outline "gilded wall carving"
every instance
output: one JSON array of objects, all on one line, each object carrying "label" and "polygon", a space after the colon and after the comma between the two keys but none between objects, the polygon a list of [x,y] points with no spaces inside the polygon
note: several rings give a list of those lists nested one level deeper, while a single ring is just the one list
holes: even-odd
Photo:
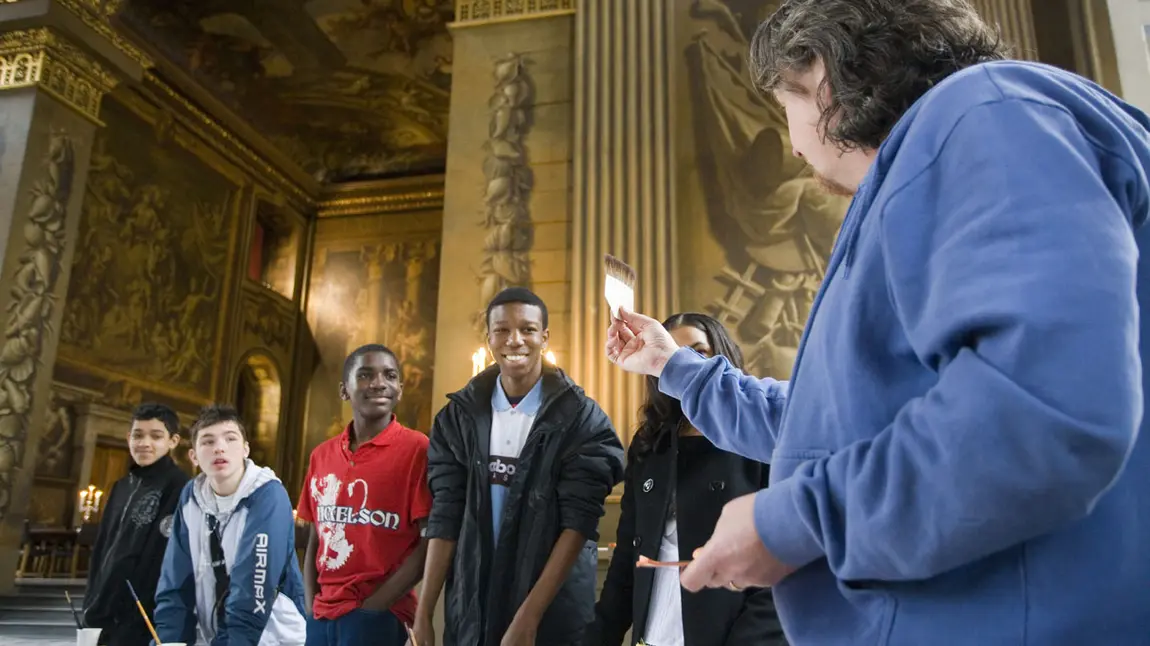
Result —
[{"label": "gilded wall carving", "polygon": [[65,131],[54,129],[51,133],[43,177],[34,183],[31,190],[32,199],[22,231],[23,238],[6,308],[4,345],[0,350],[0,518],[5,517],[10,506],[15,476],[23,462],[33,402],[34,386],[41,363],[42,347],[47,337],[56,334],[50,323],[56,298],[54,292],[61,268],[65,244],[65,225],[74,176],[74,155],[73,140]]},{"label": "gilded wall carving", "polygon": [[759,22],[773,12],[778,2],[758,3],[747,0],[694,0],[690,3],[691,39],[684,52],[690,98],[695,151],[701,188],[709,233],[722,249],[721,269],[714,274],[715,286],[705,306],[735,332],[747,355],[747,367],[751,373],[784,377],[790,372],[812,301],[823,276],[834,239],[850,201],[829,195],[819,187],[808,166],[792,156],[787,125],[782,108],[752,89],[746,64],[749,38]]},{"label": "gilded wall carving", "polygon": [[63,328],[64,352],[88,366],[185,392],[192,398],[210,398],[216,348],[220,340],[218,322],[222,295],[226,290],[229,245],[234,221],[232,203],[236,187],[187,150],[173,144],[160,145],[155,130],[119,102],[107,101],[103,115],[109,126],[100,131],[93,150]]},{"label": "gilded wall carving", "polygon": [[337,396],[344,359],[356,347],[369,343],[383,343],[395,352],[402,365],[405,392],[395,414],[404,425],[426,432],[430,430],[436,316],[439,275],[439,234],[393,236],[374,242],[340,240],[342,224],[339,220],[320,221],[327,233],[316,244],[316,267],[313,273],[308,318],[319,353],[321,363],[311,381],[305,447],[309,451],[322,441],[340,431],[350,418]]},{"label": "gilded wall carving", "polygon": [[521,55],[509,54],[494,63],[495,90],[489,101],[491,115],[488,141],[483,145],[486,156],[484,163],[485,185],[483,226],[486,232],[483,249],[483,259],[479,268],[480,304],[473,321],[476,329],[482,335],[486,325],[484,313],[487,303],[506,286],[529,286],[531,282],[531,267],[529,254],[533,241],[534,228],[529,214],[529,201],[533,180],[524,139],[529,129],[532,86]]},{"label": "gilded wall carving", "polygon": [[53,96],[86,117],[97,122],[102,96],[116,84],[116,79],[97,62],[48,27],[0,33],[0,90],[36,86]]},{"label": "gilded wall carving", "polygon": [[501,20],[514,20],[530,17],[534,15],[570,11],[575,10],[575,0],[457,0],[456,5],[457,21],[461,23],[478,22],[476,23]]},{"label": "gilded wall carving", "polygon": [[451,0],[360,0],[342,2],[237,3],[195,0],[138,0],[129,4],[117,18],[148,40],[306,171],[320,180],[342,181],[403,173],[442,171],[445,160],[452,49],[446,26],[454,12]]},{"label": "gilded wall carving", "polygon": [[252,336],[264,347],[277,350],[285,357],[291,357],[293,348],[294,314],[292,303],[265,288],[252,284],[245,284],[242,308],[243,312],[242,325],[244,333]]},{"label": "gilded wall carving", "polygon": [[76,417],[75,402],[63,397],[53,390],[44,425],[45,431],[41,438],[36,469],[36,476],[63,479],[71,477],[75,425]]}]

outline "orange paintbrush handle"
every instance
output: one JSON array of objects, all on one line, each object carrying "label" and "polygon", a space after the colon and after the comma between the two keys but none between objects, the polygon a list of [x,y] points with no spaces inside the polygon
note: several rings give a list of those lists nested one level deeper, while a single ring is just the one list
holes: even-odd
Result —
[{"label": "orange paintbrush handle", "polygon": [[689,565],[690,561],[667,562],[652,560],[645,556],[639,556],[635,567],[669,567],[682,568]]},{"label": "orange paintbrush handle", "polygon": [[154,639],[156,646],[162,646],[162,643],[157,634],[154,627],[149,618],[130,580],[126,580],[129,589],[146,624],[149,631]]},{"label": "orange paintbrush handle", "polygon": [[162,643],[157,634],[141,603],[137,598],[136,602],[139,610],[157,646],[162,646]]}]

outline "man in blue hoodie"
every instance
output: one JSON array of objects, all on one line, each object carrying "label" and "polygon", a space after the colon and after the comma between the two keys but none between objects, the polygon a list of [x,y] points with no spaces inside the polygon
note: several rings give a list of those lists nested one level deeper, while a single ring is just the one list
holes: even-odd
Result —
[{"label": "man in blue hoodie", "polygon": [[875,644],[916,646],[1150,644],[1150,446],[1138,438],[1143,419],[1144,302],[1150,297],[1148,251],[1148,117],[1083,78],[1042,65],[1004,60],[997,38],[964,0],[788,0],[758,29],[750,49],[755,85],[775,96],[787,111],[792,146],[831,190],[854,195],[804,334],[789,384],[744,376],[720,357],[705,359],[688,349],[677,349],[655,320],[626,312],[608,331],[607,355],[626,370],[658,376],[661,391],[680,399],[690,422],[721,448],[771,462],[771,487],[727,504],[711,539],[681,576],[687,589],[772,585],[787,635],[795,646]]}]

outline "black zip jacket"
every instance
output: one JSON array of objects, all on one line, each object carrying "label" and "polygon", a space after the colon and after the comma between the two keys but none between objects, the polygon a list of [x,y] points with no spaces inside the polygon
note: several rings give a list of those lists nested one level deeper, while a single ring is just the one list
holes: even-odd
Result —
[{"label": "black zip jacket", "polygon": [[623,450],[610,420],[596,404],[559,369],[546,367],[542,376],[542,402],[518,462],[516,477],[506,496],[497,550],[493,548],[488,462],[492,419],[491,397],[500,372],[495,365],[472,379],[464,389],[450,395],[448,405],[436,416],[430,439],[428,472],[433,501],[427,529],[427,537],[457,541],[455,556],[446,580],[444,646],[498,646],[515,614],[538,579],[561,532],[572,528],[588,538],[585,548],[539,624],[535,643],[539,646],[554,646],[580,643],[585,629],[593,621],[596,583],[598,525],[607,495],[623,476]]},{"label": "black zip jacket", "polygon": [[[719,449],[702,436],[674,437],[638,461],[632,455],[627,467],[616,546],[596,611],[596,622],[585,638],[585,646],[620,646],[633,623],[631,644],[635,644],[648,633],[649,609],[655,570],[634,567],[640,554],[657,560],[663,535],[672,509],[676,512],[679,560],[691,560],[693,552],[710,538],[725,504],[735,498],[758,491],[768,485],[769,466]],[[769,589],[750,589],[741,593],[722,589],[706,589],[694,594],[682,589],[682,614],[685,643],[691,646],[738,646],[742,645],[785,646],[786,642]]]},{"label": "black zip jacket", "polygon": [[[117,481],[110,492],[98,531],[90,562],[88,584],[83,606],[84,621],[87,626],[103,628],[105,634],[117,634],[118,642],[134,638],[141,643],[147,643],[150,639],[127,585],[129,579],[150,616],[154,609],[154,598],[163,559],[180,494],[189,477],[169,456],[165,456],[147,467],[132,466],[127,476]],[[141,635],[134,634],[137,628],[144,630]]]}]

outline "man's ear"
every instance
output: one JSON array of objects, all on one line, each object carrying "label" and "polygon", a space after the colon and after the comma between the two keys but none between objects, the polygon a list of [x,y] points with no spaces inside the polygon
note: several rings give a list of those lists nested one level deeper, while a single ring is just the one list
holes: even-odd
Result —
[{"label": "man's ear", "polygon": [[174,450],[179,444],[180,440],[180,436],[177,432],[170,435],[169,440],[169,450]]},{"label": "man's ear", "polygon": [[344,382],[340,382],[338,389],[340,399],[344,401],[350,401],[350,395],[347,390],[346,386]]},{"label": "man's ear", "polygon": [[198,468],[200,466],[197,459],[194,449],[188,449],[188,457],[190,461],[194,466]]}]

